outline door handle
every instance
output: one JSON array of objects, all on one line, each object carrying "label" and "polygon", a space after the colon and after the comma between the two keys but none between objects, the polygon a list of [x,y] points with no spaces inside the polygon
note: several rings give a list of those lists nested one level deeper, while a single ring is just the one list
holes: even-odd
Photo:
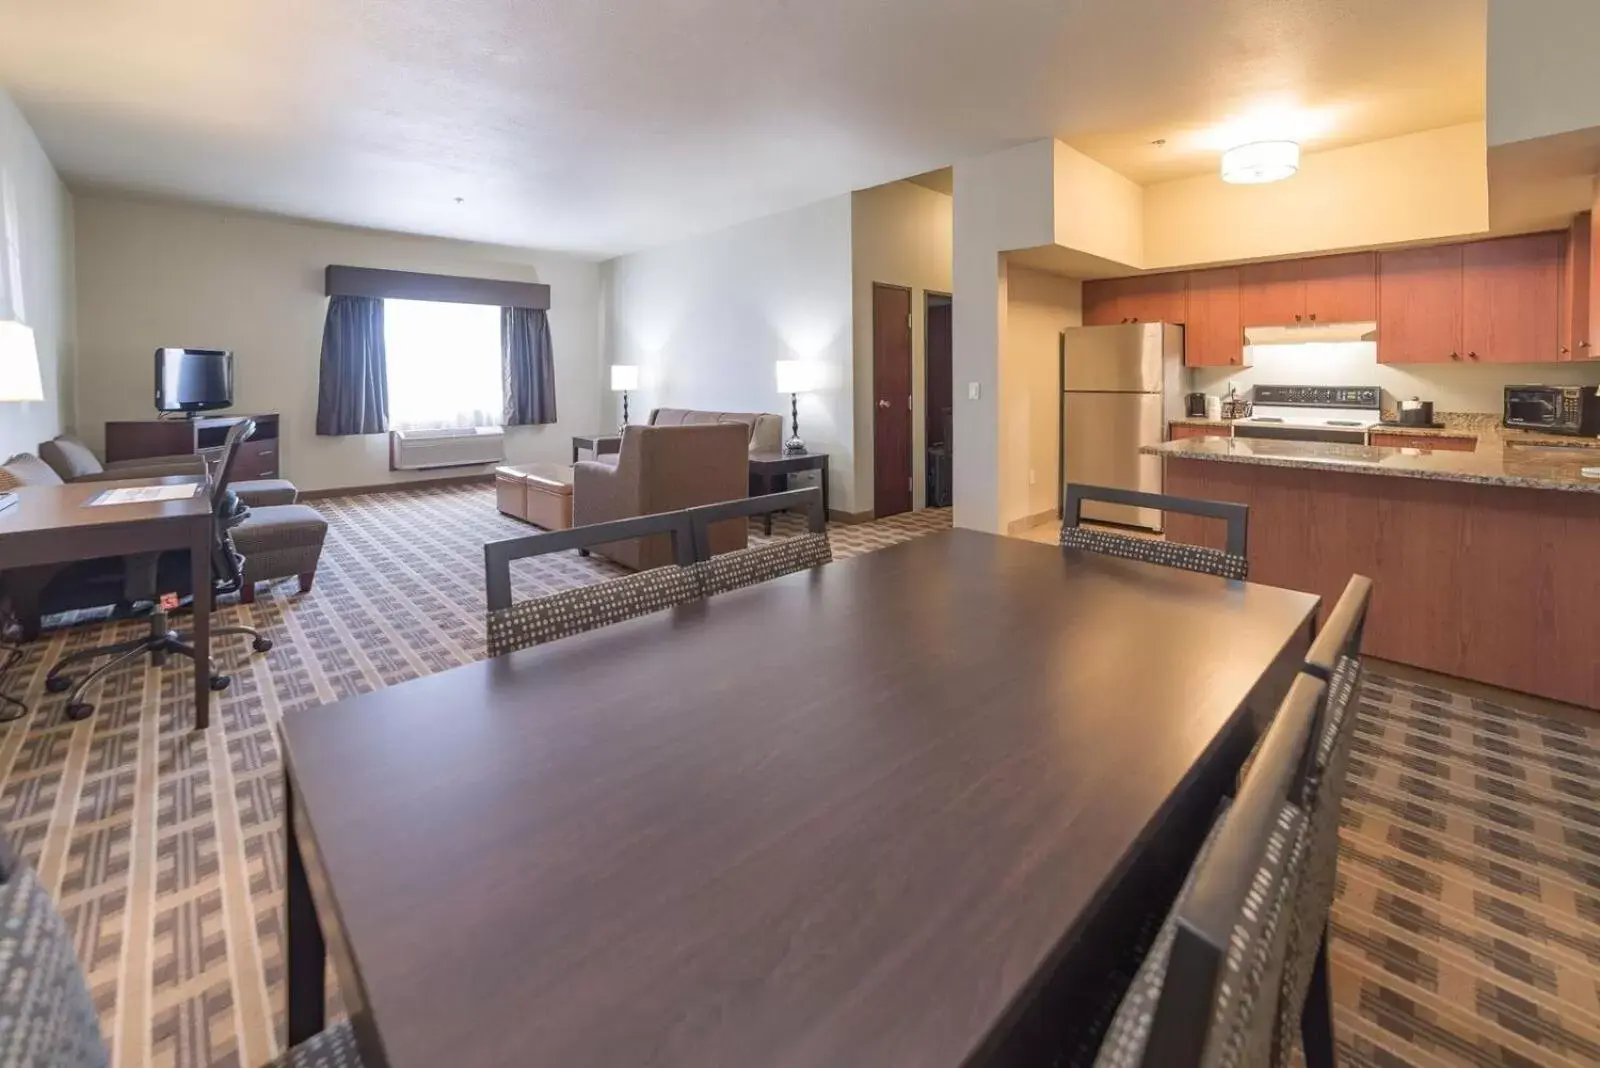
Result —
[{"label": "door handle", "polygon": [[879,408],[884,409],[890,408],[890,402],[884,399],[880,399],[877,403]]}]

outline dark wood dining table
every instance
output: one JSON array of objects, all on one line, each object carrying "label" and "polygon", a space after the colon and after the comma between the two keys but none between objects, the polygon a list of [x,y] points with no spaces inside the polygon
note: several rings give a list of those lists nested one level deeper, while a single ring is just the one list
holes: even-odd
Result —
[{"label": "dark wood dining table", "polygon": [[1023,1051],[1103,982],[1104,955],[1126,941],[1152,895],[1170,895],[1254,736],[1253,720],[1280,700],[1311,641],[1316,597],[956,529],[583,635],[284,717],[282,730],[288,773],[288,977],[291,1040],[322,1027],[324,948],[332,960],[367,1068],[504,1066],[945,1066],[1024,1063]]}]

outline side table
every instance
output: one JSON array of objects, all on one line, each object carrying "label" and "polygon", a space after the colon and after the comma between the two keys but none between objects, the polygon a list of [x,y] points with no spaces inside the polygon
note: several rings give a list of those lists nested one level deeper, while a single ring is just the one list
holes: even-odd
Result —
[{"label": "side table", "polygon": [[[754,452],[749,455],[749,469],[752,495],[763,495],[788,490],[788,476],[792,473],[810,470],[818,470],[825,523],[829,508],[829,456],[824,453],[789,453],[777,452]],[[763,518],[765,535],[772,535],[772,513],[767,513]]]},{"label": "side table", "polygon": [[590,451],[595,458],[608,454],[620,452],[621,436],[616,434],[597,434],[595,435],[574,435],[572,439],[572,463],[578,463],[580,451],[586,449]]}]

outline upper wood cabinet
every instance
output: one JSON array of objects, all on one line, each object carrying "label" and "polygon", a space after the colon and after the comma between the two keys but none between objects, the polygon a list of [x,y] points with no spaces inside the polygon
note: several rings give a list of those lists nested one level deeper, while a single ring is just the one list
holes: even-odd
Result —
[{"label": "upper wood cabinet", "polygon": [[1378,360],[1387,363],[1445,363],[1462,361],[1463,288],[1462,283],[1463,250],[1459,245],[1390,251],[1379,255],[1378,324]]},{"label": "upper wood cabinet", "polygon": [[1595,274],[1595,250],[1592,237],[1592,212],[1584,212],[1577,216],[1565,234],[1562,260],[1560,330],[1559,339],[1560,355],[1562,360],[1588,360],[1600,356],[1591,340],[1591,324],[1600,320],[1593,318],[1591,304]]},{"label": "upper wood cabinet", "polygon": [[1181,272],[1087,281],[1083,284],[1084,325],[1111,325],[1130,322],[1184,322],[1187,274]]},{"label": "upper wood cabinet", "polygon": [[1240,268],[1241,315],[1244,327],[1368,321],[1376,317],[1376,257],[1372,252],[1252,264]]},{"label": "upper wood cabinet", "polygon": [[1244,344],[1240,302],[1240,268],[1218,268],[1190,273],[1188,279],[1185,324],[1185,364],[1192,367],[1211,366],[1244,366]]},{"label": "upper wood cabinet", "polygon": [[1462,352],[1468,362],[1552,362],[1561,358],[1561,265],[1563,236],[1555,232],[1475,242],[1462,247],[1463,293]]}]

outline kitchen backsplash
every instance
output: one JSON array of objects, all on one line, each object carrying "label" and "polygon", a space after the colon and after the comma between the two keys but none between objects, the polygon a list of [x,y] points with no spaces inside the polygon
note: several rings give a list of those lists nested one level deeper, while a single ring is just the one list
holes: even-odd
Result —
[{"label": "kitchen backsplash", "polygon": [[1256,383],[1302,385],[1367,385],[1381,387],[1400,399],[1416,396],[1433,402],[1436,411],[1499,413],[1503,405],[1503,387],[1508,384],[1600,385],[1600,360],[1573,364],[1483,365],[1390,365],[1377,363],[1375,342],[1341,342],[1253,346],[1246,351],[1253,365],[1244,369],[1198,368],[1190,370],[1191,390],[1225,396],[1230,383],[1242,392]]}]

